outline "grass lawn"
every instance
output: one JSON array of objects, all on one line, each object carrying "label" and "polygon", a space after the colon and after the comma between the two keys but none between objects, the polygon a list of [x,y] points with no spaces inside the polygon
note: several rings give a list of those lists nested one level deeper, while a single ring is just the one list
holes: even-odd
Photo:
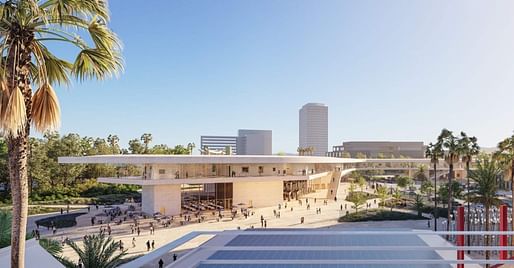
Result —
[{"label": "grass lawn", "polygon": [[351,202],[351,201],[354,195],[357,196],[363,196],[361,197],[367,200],[375,198],[378,198],[378,196],[374,194],[365,192],[357,191],[353,192],[351,192],[347,195],[346,200]]},{"label": "grass lawn", "polygon": [[338,222],[353,222],[374,221],[398,220],[417,220],[428,219],[425,217],[415,215],[417,214],[412,214],[403,212],[384,210],[379,210],[373,209],[375,210],[367,210],[369,211],[362,210],[356,213],[352,213],[339,218]]}]

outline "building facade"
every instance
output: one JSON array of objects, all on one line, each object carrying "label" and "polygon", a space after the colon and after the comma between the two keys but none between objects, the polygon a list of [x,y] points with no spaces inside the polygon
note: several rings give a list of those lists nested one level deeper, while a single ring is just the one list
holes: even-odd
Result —
[{"label": "building facade", "polygon": [[85,164],[106,164],[115,165],[121,168],[125,165],[137,165],[141,170],[141,176],[128,177],[120,176],[109,178],[98,178],[99,182],[108,183],[142,185],[142,211],[148,214],[159,212],[168,215],[177,215],[184,212],[194,212],[208,210],[230,209],[234,206],[241,204],[250,207],[263,207],[274,206],[286,200],[291,200],[315,191],[321,191],[328,198],[334,198],[342,176],[352,171],[350,165],[362,160],[354,159],[344,159],[323,157],[277,156],[198,155],[104,155],[100,156],[70,157],[59,157],[59,163],[66,164],[80,163]]},{"label": "building facade", "polygon": [[207,147],[210,152],[220,152],[217,154],[226,154],[227,148],[232,149],[230,154],[235,155],[272,155],[272,130],[267,130],[238,129],[238,136],[201,136],[201,149],[203,150]]},{"label": "building facade", "polygon": [[304,148],[313,147],[314,149],[313,155],[318,156],[325,156],[326,152],[328,152],[328,106],[320,103],[306,103],[299,111],[299,147]]},{"label": "building facade", "polygon": [[210,150],[223,151],[223,152],[228,148],[230,148],[231,152],[231,154],[237,154],[237,136],[201,136],[201,145],[200,149],[205,149],[206,147]]},{"label": "building facade", "polygon": [[272,155],[272,130],[258,130],[240,129],[239,131],[238,129],[237,146],[238,149],[237,154],[240,155]]},{"label": "building facade", "polygon": [[332,152],[328,152],[326,156],[335,157],[354,157],[364,156],[367,158],[399,158],[403,157],[408,158],[424,158],[425,146],[423,142],[397,141],[352,141],[343,143],[342,145],[334,146]]}]

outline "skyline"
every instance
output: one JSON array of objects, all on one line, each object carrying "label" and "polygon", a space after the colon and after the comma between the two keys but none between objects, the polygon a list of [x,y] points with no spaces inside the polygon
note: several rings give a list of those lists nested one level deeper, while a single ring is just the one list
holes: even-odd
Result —
[{"label": "skyline", "polygon": [[[307,102],[320,102],[329,106],[329,147],[351,140],[418,140],[426,143],[434,141],[442,128],[477,136],[481,147],[493,147],[502,139],[512,134],[514,113],[510,101],[513,97],[514,80],[512,76],[514,57],[510,52],[514,44],[514,20],[508,11],[514,7],[514,3],[502,0],[490,5],[477,1],[458,1],[450,3],[441,1],[419,2],[400,1],[386,4],[379,1],[360,1],[356,3],[333,1],[314,3],[308,1],[243,3],[235,1],[209,2],[154,2],[150,5],[126,6],[121,0],[110,1],[112,17],[111,27],[124,42],[125,72],[120,78],[99,82],[73,83],[69,90],[57,87],[63,113],[61,133],[75,132],[82,135],[106,137],[110,134],[118,134],[123,145],[144,133],[152,133],[156,144],[164,143],[169,145],[195,143],[200,145],[200,135],[230,135],[238,129],[269,129],[273,131],[273,152],[295,152],[298,145],[298,110]],[[133,21],[141,12],[153,20]],[[65,55],[67,50],[59,48]]]}]

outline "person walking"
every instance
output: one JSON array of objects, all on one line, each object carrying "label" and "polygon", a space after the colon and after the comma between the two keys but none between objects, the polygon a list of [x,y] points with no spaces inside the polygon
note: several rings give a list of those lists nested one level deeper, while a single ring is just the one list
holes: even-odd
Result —
[{"label": "person walking", "polygon": [[162,259],[160,259],[158,263],[159,267],[159,268],[163,268],[164,263]]},{"label": "person walking", "polygon": [[155,242],[153,239],[151,244],[152,250],[155,249]]},{"label": "person walking", "polygon": [[136,241],[135,237],[133,237],[132,242],[132,246],[133,248],[136,247],[135,241]]},{"label": "person walking", "polygon": [[140,227],[137,227],[137,235],[140,236]]},{"label": "person walking", "polygon": [[150,243],[149,239],[146,243],[147,247],[147,251],[149,251],[151,246]]}]

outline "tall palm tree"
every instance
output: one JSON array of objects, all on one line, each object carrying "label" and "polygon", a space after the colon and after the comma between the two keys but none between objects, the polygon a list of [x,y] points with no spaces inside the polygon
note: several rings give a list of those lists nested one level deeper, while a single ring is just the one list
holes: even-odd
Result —
[{"label": "tall palm tree", "polygon": [[[449,165],[448,180],[448,185],[453,185],[454,171],[454,164],[458,162],[460,157],[459,152],[459,139],[453,133],[453,132],[447,129],[443,129],[438,137],[438,141],[442,146],[444,154],[444,158],[445,162]],[[451,217],[452,206],[453,200],[452,187],[448,187],[448,209],[447,231],[451,230],[450,229]]]},{"label": "tall palm tree", "polygon": [[[2,54],[0,58],[0,129],[8,144],[9,174],[13,207],[12,216],[11,267],[24,267],[24,255],[28,201],[27,164],[28,143],[31,124],[40,132],[59,127],[60,111],[57,97],[51,85],[70,83],[71,75],[81,80],[96,78],[103,79],[117,75],[122,70],[121,45],[116,35],[108,28],[109,10],[106,0],[75,0],[71,1],[57,0],[8,0],[0,3],[0,50]],[[78,53],[72,62],[59,58],[51,52],[48,43],[70,45],[75,47]]]},{"label": "tall palm tree", "polygon": [[111,134],[107,137],[107,141],[109,144],[113,153],[116,154],[120,153],[119,141],[119,137],[117,135],[113,135]]},{"label": "tall palm tree", "polygon": [[[466,186],[468,195],[466,199],[467,205],[467,230],[469,231],[471,227],[471,212],[470,214],[471,208],[471,203],[469,199],[470,183],[470,164],[474,157],[480,153],[480,148],[477,142],[477,138],[473,136],[474,137],[469,137],[465,132],[461,132],[461,137],[458,142],[459,148],[459,152],[462,157],[462,161],[466,163],[467,184]],[[467,246],[471,246],[470,235],[467,235]]]},{"label": "tall palm tree", "polygon": [[[74,241],[68,240],[67,243],[74,251],[82,262],[84,268],[114,268],[124,263],[123,257],[127,254],[126,250],[119,252],[120,242],[116,242],[109,236],[103,234],[99,235],[86,235],[83,241],[83,248],[79,247]],[[62,260],[67,267],[74,267],[76,266],[65,259]]]},{"label": "tall palm tree", "polygon": [[151,143],[152,139],[152,135],[149,133],[144,133],[140,139],[142,143],[143,141],[144,147],[144,154],[147,154],[149,151],[149,144]]},{"label": "tall palm tree", "polygon": [[[501,166],[505,169],[506,173],[510,173],[510,183],[512,195],[512,204],[514,204],[514,135],[501,141],[498,145],[498,150],[493,154],[493,158],[498,161]],[[512,230],[514,230],[514,221],[512,221]],[[514,244],[514,239],[511,240],[511,245]],[[514,219],[514,210],[512,210],[512,215]]]},{"label": "tall palm tree", "polygon": [[[496,206],[502,203],[497,197],[496,192],[498,189],[498,184],[497,179],[501,174],[501,170],[495,162],[486,159],[477,162],[476,169],[470,172],[470,176],[477,184],[476,189],[471,194],[471,200],[475,202],[483,204],[485,209],[485,218],[486,222],[485,225],[486,231],[490,231],[490,218],[489,220],[491,206]],[[490,235],[485,235],[485,247],[489,246],[490,242]],[[488,249],[485,256],[487,261],[490,257],[490,253]],[[485,267],[489,267],[488,263]]]},{"label": "tall palm tree", "polygon": [[195,143],[188,143],[187,148],[190,155],[194,154],[193,153],[194,148],[196,147]]},{"label": "tall palm tree", "polygon": [[437,220],[438,216],[437,197],[437,166],[439,162],[439,158],[440,160],[443,156],[443,153],[441,144],[439,143],[435,143],[437,144],[430,143],[427,147],[425,154],[425,157],[429,158],[432,165],[433,165],[434,175],[434,190],[435,188],[434,195],[434,230],[437,231]]}]

